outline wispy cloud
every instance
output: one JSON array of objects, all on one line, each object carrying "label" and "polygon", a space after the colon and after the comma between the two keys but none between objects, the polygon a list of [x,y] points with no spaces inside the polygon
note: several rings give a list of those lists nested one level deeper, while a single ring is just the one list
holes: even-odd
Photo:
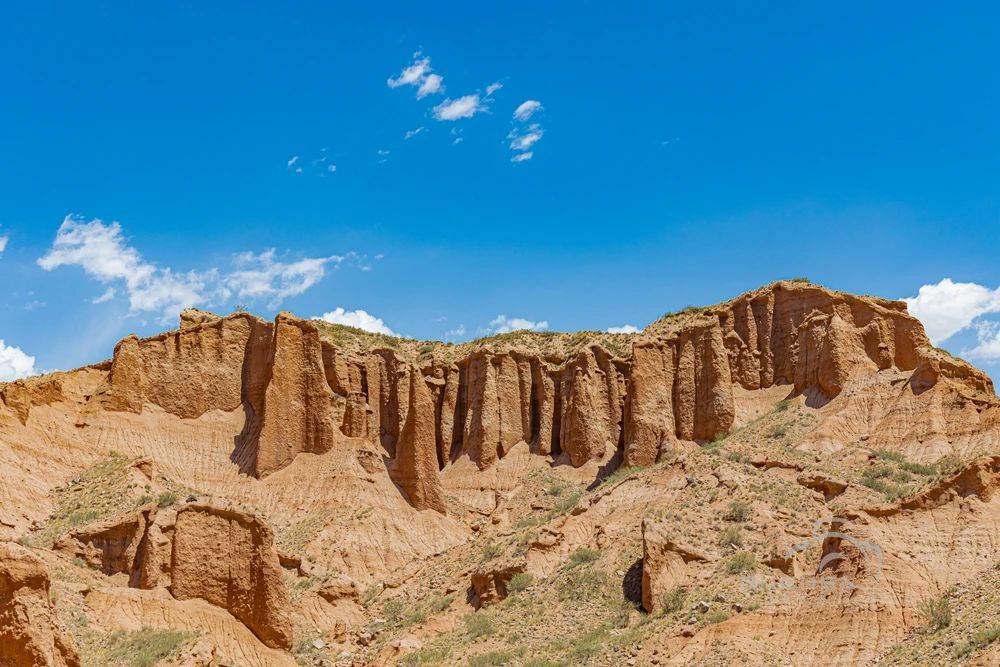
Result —
[{"label": "wispy cloud", "polygon": [[486,110],[478,94],[469,94],[453,100],[449,98],[440,104],[433,108],[433,113],[436,120],[443,121],[454,121],[465,118],[471,118],[476,114]]},{"label": "wispy cloud", "polygon": [[347,311],[342,307],[338,307],[334,310],[312,318],[330,323],[349,326],[375,333],[379,333],[391,336],[399,336],[386,325],[383,320],[361,309]]},{"label": "wispy cloud", "polygon": [[544,132],[539,124],[535,123],[530,125],[527,129],[523,131],[513,130],[507,135],[510,140],[510,149],[516,151],[527,151],[543,136]]},{"label": "wispy cloud", "polygon": [[416,96],[418,100],[430,95],[439,93],[444,91],[443,77],[433,72],[430,57],[422,57],[422,53],[418,51],[414,55],[414,62],[404,68],[398,76],[387,79],[387,85],[391,88],[398,88],[404,86],[417,86]]},{"label": "wispy cloud", "polygon": [[[78,266],[93,279],[110,286],[121,285],[128,295],[131,312],[159,312],[166,321],[185,308],[224,302],[234,295],[248,299],[268,299],[269,307],[276,307],[283,299],[300,294],[316,284],[330,266],[337,266],[349,256],[308,258],[287,262],[278,259],[274,248],[258,254],[246,252],[234,256],[235,270],[224,274],[215,268],[199,271],[180,272],[146,261],[137,249],[127,243],[118,222],[104,223],[100,218],[89,221],[72,215],[65,218],[48,252],[36,261],[47,272],[66,266]],[[106,291],[96,302],[100,302],[114,297]]]},{"label": "wispy cloud", "polygon": [[294,167],[298,162],[300,160],[300,156],[296,155],[292,157],[287,161],[287,168],[290,169]]},{"label": "wispy cloud", "polygon": [[0,339],[0,382],[7,382],[35,375],[35,357],[25,354],[21,348],[11,345],[6,345],[3,339]]},{"label": "wispy cloud", "polygon": [[486,87],[486,95],[489,96],[503,88],[503,84],[499,82],[494,82]]},{"label": "wispy cloud", "polygon": [[527,100],[516,108],[513,114],[514,119],[521,122],[524,122],[528,120],[538,111],[542,109],[542,106],[540,102],[536,100]]},{"label": "wispy cloud", "polygon": [[629,324],[624,325],[615,327],[610,327],[606,329],[606,333],[617,334],[632,334],[637,333],[641,330],[639,328],[633,325]]},{"label": "wispy cloud", "polygon": [[0,236],[0,255],[2,255],[6,249],[9,241],[9,236],[3,235],[5,236]]},{"label": "wispy cloud", "polygon": [[463,323],[458,325],[458,326],[445,332],[443,336],[446,339],[454,339],[462,337],[466,334],[466,329]]},{"label": "wispy cloud", "polygon": [[99,304],[107,302],[113,299],[116,295],[116,291],[114,287],[109,287],[106,291],[91,301],[92,304]]},{"label": "wispy cloud", "polygon": [[404,140],[408,140],[416,136],[425,130],[424,126],[421,126],[411,130],[406,131],[404,135]]},{"label": "wispy cloud", "polygon": [[307,258],[290,262],[284,262],[276,259],[276,250],[272,248],[257,254],[249,252],[240,253],[234,257],[237,269],[224,277],[221,283],[239,298],[256,299],[269,299],[269,307],[277,307],[284,299],[301,294],[313,286],[324,277],[326,269],[329,265],[338,265],[344,261],[345,256],[335,256],[315,258]]},{"label": "wispy cloud", "polygon": [[536,100],[527,100],[517,107],[513,114],[513,127],[507,136],[510,149],[515,153],[510,160],[515,163],[525,162],[532,159],[534,155],[533,146],[544,136],[544,130],[539,122],[527,123],[534,114],[542,109],[541,103]]}]

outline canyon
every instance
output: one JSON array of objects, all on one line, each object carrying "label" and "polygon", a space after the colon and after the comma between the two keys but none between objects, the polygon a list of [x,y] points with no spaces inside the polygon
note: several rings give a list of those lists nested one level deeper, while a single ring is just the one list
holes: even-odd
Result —
[{"label": "canyon", "polygon": [[[106,362],[0,385],[0,656],[11,665],[113,664],[121,644],[157,633],[172,640],[164,665],[379,664],[871,664],[942,659],[996,665],[998,644],[974,639],[1000,624],[1000,600],[976,610],[960,598],[1000,571],[1000,404],[988,375],[933,345],[903,302],[837,292],[797,279],[772,283],[723,303],[666,315],[636,334],[514,332],[458,344],[395,338],[281,313],[271,322],[242,311],[223,316],[192,309],[180,314],[179,328],[150,338],[125,337]],[[927,619],[931,603],[954,606],[963,621],[936,628]],[[935,632],[956,633],[947,647],[928,644],[917,657],[904,652]]]}]

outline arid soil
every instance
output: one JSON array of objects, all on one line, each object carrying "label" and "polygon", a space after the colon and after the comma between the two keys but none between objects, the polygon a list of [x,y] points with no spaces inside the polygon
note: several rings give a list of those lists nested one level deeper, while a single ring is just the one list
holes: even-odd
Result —
[{"label": "arid soil", "polygon": [[930,345],[922,327],[901,302],[839,293],[802,281],[781,281],[717,305],[667,315],[637,334],[516,332],[456,345],[394,338],[281,314],[272,323],[242,312],[224,316],[185,310],[178,329],[150,338],[126,337],[106,363],[0,385],[0,665],[734,665],[1000,664],[1000,404],[988,375]]}]

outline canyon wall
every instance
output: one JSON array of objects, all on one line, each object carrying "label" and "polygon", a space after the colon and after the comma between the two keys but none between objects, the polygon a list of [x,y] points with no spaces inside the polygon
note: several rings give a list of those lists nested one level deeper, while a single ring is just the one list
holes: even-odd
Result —
[{"label": "canyon wall", "polygon": [[[464,455],[484,470],[521,442],[527,443],[533,452],[579,466],[621,451],[625,465],[650,465],[672,441],[707,441],[729,432],[736,418],[733,392],[787,385],[790,392],[812,392],[831,399],[856,376],[889,369],[911,373],[921,387],[946,377],[961,390],[993,392],[987,376],[932,349],[918,321],[907,314],[904,303],[834,292],[803,282],[779,282],[713,307],[668,315],[631,339],[631,350],[617,355],[593,342],[561,356],[522,347],[506,349],[490,340],[458,346],[439,345],[414,359],[388,347],[349,351],[325,338],[315,324],[283,313],[271,324],[240,312],[223,318],[199,311],[186,311],[179,330],[148,339],[129,337],[118,343],[108,373],[108,389],[95,399],[104,409],[141,412],[148,403],[183,418],[195,418],[210,410],[245,410],[245,427],[237,437],[232,459],[247,473],[262,478],[288,465],[299,453],[325,453],[347,438],[362,438],[382,447],[395,481],[416,507],[444,510],[437,471]],[[24,413],[24,397],[8,388],[2,398]]]}]

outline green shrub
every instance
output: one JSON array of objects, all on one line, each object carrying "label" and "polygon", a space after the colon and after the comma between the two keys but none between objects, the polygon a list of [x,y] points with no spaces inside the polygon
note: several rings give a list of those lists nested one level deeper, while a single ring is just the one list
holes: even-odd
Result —
[{"label": "green shrub", "polygon": [[905,462],[905,458],[901,453],[884,449],[879,449],[874,451],[875,456],[879,459],[899,463]]},{"label": "green shrub", "polygon": [[742,532],[738,526],[728,526],[720,532],[717,541],[718,546],[725,548],[735,545],[736,547],[740,547],[743,543]]},{"label": "green shrub", "polygon": [[495,667],[510,664],[512,657],[508,652],[491,652],[490,653],[482,654],[470,657],[467,663],[469,667]]},{"label": "green shrub", "polygon": [[706,625],[710,625],[720,623],[728,619],[730,615],[727,611],[721,610],[717,610],[706,613],[702,618],[702,622]]},{"label": "green shrub", "polygon": [[789,399],[785,399],[778,402],[774,409],[775,412],[783,412],[789,409],[791,405],[791,401]]},{"label": "green shrub", "polygon": [[881,493],[889,500],[895,500],[904,496],[907,494],[907,488],[884,480],[892,475],[892,470],[885,466],[877,466],[867,470],[861,475],[860,480],[861,484],[871,489]]},{"label": "green shrub", "polygon": [[572,510],[578,504],[581,494],[580,490],[576,490],[571,493],[560,498],[553,507],[552,513],[555,516],[561,515]]},{"label": "green shrub", "polygon": [[920,603],[918,608],[924,618],[926,627],[932,631],[937,631],[948,627],[951,623],[952,618],[950,604],[947,596],[942,596],[938,598],[927,598]]},{"label": "green shrub", "polygon": [[779,424],[772,427],[768,432],[768,437],[772,439],[778,439],[782,438],[786,436],[788,432],[787,425]]},{"label": "green shrub", "polygon": [[598,550],[587,548],[580,548],[572,553],[570,556],[570,561],[573,566],[591,563],[595,561],[599,558],[600,554]]},{"label": "green shrub", "polygon": [[102,664],[111,665],[127,665],[131,667],[151,667],[175,654],[194,634],[186,632],[156,629],[145,627],[131,632],[117,631],[108,636],[103,643]]},{"label": "green shrub", "polygon": [[945,455],[934,464],[939,474],[946,476],[950,475],[958,471],[963,465],[962,459],[954,455]]},{"label": "green shrub", "polygon": [[159,508],[164,508],[171,506],[177,502],[178,498],[177,494],[170,491],[164,491],[158,495],[156,502]]},{"label": "green shrub", "polygon": [[726,571],[731,574],[738,574],[754,570],[757,566],[757,560],[754,554],[744,551],[735,553],[727,559],[725,566]]},{"label": "green shrub", "polygon": [[577,637],[573,640],[569,655],[572,660],[572,664],[580,664],[585,662],[600,652],[608,640],[608,631],[604,628],[598,628],[587,632]]},{"label": "green shrub", "polygon": [[499,556],[503,553],[504,549],[503,545],[498,543],[491,543],[484,548],[481,558],[481,562],[486,562]]},{"label": "green shrub", "polygon": [[899,466],[906,471],[915,474],[927,476],[932,476],[937,473],[937,469],[933,466],[908,462],[904,462]]},{"label": "green shrub", "polygon": [[645,468],[642,466],[621,466],[601,481],[599,486],[610,486],[636,473],[641,472]]},{"label": "green shrub", "polygon": [[472,613],[465,616],[463,620],[465,627],[465,636],[471,639],[477,639],[487,637],[493,634],[494,630],[492,623],[489,617],[482,613]]},{"label": "green shrub", "polygon": [[735,500],[730,503],[726,512],[723,517],[725,520],[736,522],[744,522],[748,520],[751,514],[751,507],[746,501],[740,500]]},{"label": "green shrub", "polygon": [[660,608],[664,614],[671,614],[682,610],[684,606],[687,596],[687,592],[684,587],[678,586],[667,592],[663,593],[659,596],[658,601]]},{"label": "green shrub", "polygon": [[588,602],[603,595],[609,586],[610,582],[608,575],[600,569],[588,568],[573,568],[557,579],[556,588],[560,599],[564,602]]},{"label": "green shrub", "polygon": [[530,573],[523,572],[513,575],[507,584],[508,591],[514,593],[523,591],[531,585],[533,578]]},{"label": "green shrub", "polygon": [[976,632],[965,642],[957,647],[955,651],[956,657],[963,658],[976,651],[984,648],[1000,638],[1000,626],[995,626],[986,630]]}]

